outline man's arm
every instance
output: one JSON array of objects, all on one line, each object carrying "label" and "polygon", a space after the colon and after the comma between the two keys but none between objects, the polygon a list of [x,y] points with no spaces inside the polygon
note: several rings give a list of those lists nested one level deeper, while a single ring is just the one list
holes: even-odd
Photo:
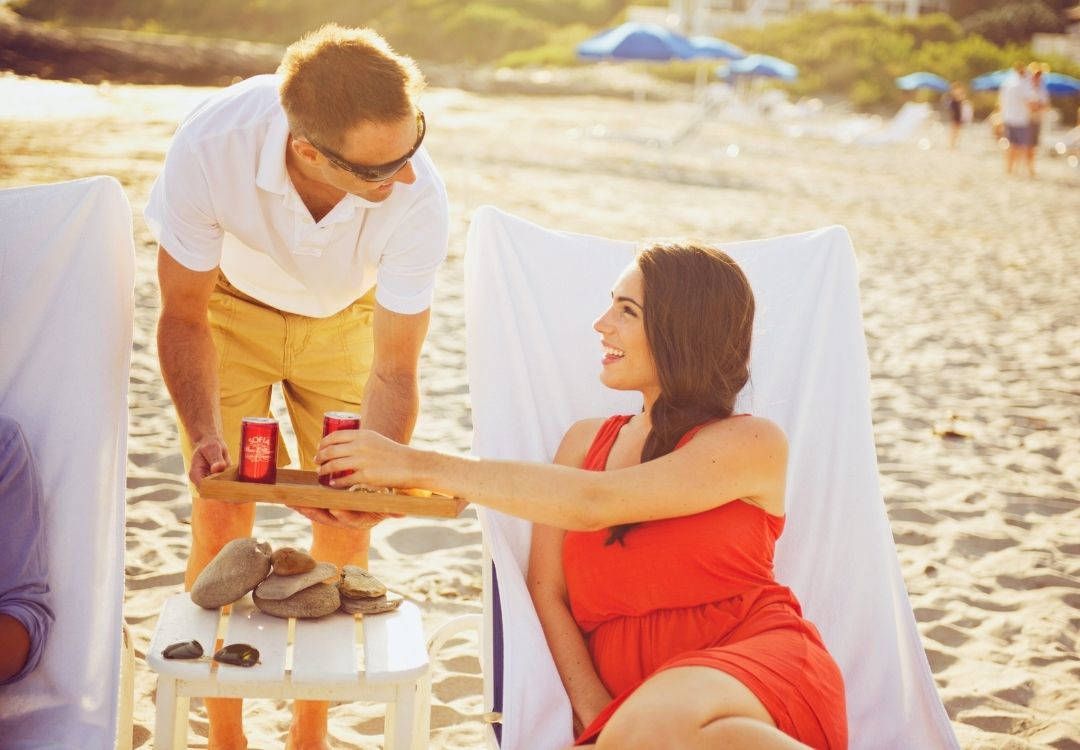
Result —
[{"label": "man's arm", "polygon": [[[374,355],[372,367],[364,392],[361,413],[363,427],[377,432],[399,443],[407,444],[411,438],[419,409],[418,365],[420,353],[430,322],[430,308],[413,315],[392,312],[376,302],[373,321]],[[370,528],[388,516],[382,514],[335,509],[303,508],[293,508],[312,521],[340,528]]]},{"label": "man's arm", "polygon": [[29,633],[26,627],[17,619],[9,615],[0,613],[0,685],[8,681],[23,670],[30,654],[31,644]]},{"label": "man's arm", "polygon": [[189,477],[196,484],[205,476],[228,468],[229,460],[221,423],[217,371],[217,358],[207,317],[208,303],[218,277],[218,269],[203,272],[193,271],[178,263],[164,248],[159,246],[158,273],[161,296],[161,312],[158,324],[157,339],[159,357],[162,374],[179,416],[193,444],[193,452]]},{"label": "man's arm", "polygon": [[430,309],[412,315],[395,313],[376,303],[373,322],[374,356],[372,368],[365,390],[362,408],[363,426],[401,443],[408,443],[412,435],[419,409],[418,364],[421,350],[430,322]]},{"label": "man's arm", "polygon": [[16,681],[35,669],[41,658],[55,618],[49,602],[48,565],[44,511],[41,483],[27,442],[18,424],[11,418],[0,415],[0,515],[5,519],[0,534],[0,685]]}]

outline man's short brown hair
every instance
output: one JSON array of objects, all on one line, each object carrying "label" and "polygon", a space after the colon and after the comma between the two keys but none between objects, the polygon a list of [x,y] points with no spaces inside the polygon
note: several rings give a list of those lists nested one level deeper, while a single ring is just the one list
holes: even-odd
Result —
[{"label": "man's short brown hair", "polygon": [[306,137],[330,148],[340,148],[347,130],[365,123],[390,123],[397,122],[415,113],[414,98],[424,86],[423,76],[412,59],[396,53],[381,35],[369,28],[348,28],[333,24],[327,24],[289,46],[277,71],[281,78],[280,97],[294,135]]}]

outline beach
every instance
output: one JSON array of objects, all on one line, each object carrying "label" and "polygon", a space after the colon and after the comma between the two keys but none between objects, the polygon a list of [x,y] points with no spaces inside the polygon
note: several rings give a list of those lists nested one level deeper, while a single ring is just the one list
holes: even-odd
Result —
[{"label": "beach", "polygon": [[[864,147],[825,137],[848,116],[832,111],[782,119],[743,109],[712,111],[682,141],[675,138],[701,111],[690,99],[639,102],[595,96],[487,95],[432,87],[421,101],[430,129],[425,143],[446,181],[451,207],[450,257],[441,269],[431,327],[421,361],[422,407],[413,443],[464,454],[470,449],[471,429],[463,320],[463,258],[469,216],[488,203],[550,228],[627,239],[659,236],[698,237],[719,244],[843,224],[856,246],[872,383],[872,408],[882,488],[904,577],[931,667],[961,745],[965,750],[1080,749],[1080,273],[1080,169],[1042,153],[1037,178],[1004,175],[1003,156],[985,126],[971,126],[954,152],[942,127],[930,122],[904,142]],[[52,82],[0,74],[0,188],[108,174],[120,180],[133,207],[136,251],[135,324],[129,403],[125,617],[137,647],[135,747],[152,746],[154,677],[142,660],[162,602],[181,589],[189,535],[190,507],[171,403],[161,378],[154,339],[157,313],[156,246],[140,215],[176,124],[213,89]],[[389,587],[421,605],[428,633],[452,616],[481,611],[481,536],[473,509],[451,521],[407,517],[383,522],[373,533],[371,570]],[[482,748],[482,687],[475,640],[450,642],[433,670],[432,748]],[[381,747],[382,706],[349,704],[331,709],[331,737],[334,748]],[[252,748],[281,748],[291,715],[281,701],[248,701],[244,710]],[[261,505],[255,533],[275,545],[307,546],[308,521],[287,510]],[[200,701],[192,701],[190,746],[206,747],[206,717]]]}]

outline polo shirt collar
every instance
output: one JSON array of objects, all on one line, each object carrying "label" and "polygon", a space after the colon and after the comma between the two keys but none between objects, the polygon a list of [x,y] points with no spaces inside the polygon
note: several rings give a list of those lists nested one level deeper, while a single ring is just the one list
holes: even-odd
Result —
[{"label": "polo shirt collar", "polygon": [[289,181],[285,163],[285,156],[289,132],[289,124],[283,109],[274,116],[269,126],[260,152],[256,182],[258,188],[283,196],[287,194]]}]

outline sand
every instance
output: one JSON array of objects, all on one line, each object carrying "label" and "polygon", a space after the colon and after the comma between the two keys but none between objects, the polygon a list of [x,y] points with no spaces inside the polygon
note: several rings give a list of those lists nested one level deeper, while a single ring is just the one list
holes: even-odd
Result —
[{"label": "sand", "polygon": [[[432,88],[423,101],[431,128],[427,143],[447,183],[452,207],[450,257],[441,271],[434,319],[422,360],[423,406],[414,442],[464,454],[470,447],[470,419],[462,324],[462,252],[470,213],[487,202],[553,228],[626,238],[688,235],[721,241],[769,236],[837,223],[848,226],[858,252],[865,322],[873,375],[873,412],[883,489],[907,586],[941,696],[963,748],[1080,748],[1080,490],[1080,274],[1076,273],[1080,232],[1080,171],[1061,159],[1041,158],[1039,178],[1005,177],[1000,151],[983,127],[970,129],[958,151],[947,150],[943,129],[929,124],[907,142],[868,149],[785,134],[782,122],[717,112],[690,138],[669,148],[647,146],[644,139],[671,136],[696,111],[690,102],[638,103],[594,97],[486,96]],[[176,122],[210,90],[169,87],[83,86],[0,76],[0,187],[110,174],[122,181],[135,211],[137,256],[135,342],[131,375],[125,616],[143,656],[161,603],[181,588],[190,513],[171,408],[158,368],[154,339],[157,299],[154,244],[139,216]],[[374,532],[372,568],[391,588],[421,603],[429,632],[452,615],[480,611],[480,531],[472,510],[452,522],[405,518],[384,523]],[[481,681],[474,643],[460,639],[449,644],[435,670],[432,748],[480,748]],[[332,709],[331,732],[335,748],[381,746],[381,712],[377,706],[347,705]],[[247,717],[252,748],[280,748],[290,717],[282,702],[248,702]],[[261,509],[256,532],[276,544],[307,544],[307,522],[291,512]],[[154,677],[140,660],[136,682],[135,745],[151,746]],[[191,716],[192,747],[205,747],[206,715],[196,700]],[[827,113],[812,125],[833,127],[838,118]],[[951,428],[964,437],[939,437],[934,430]]]}]

